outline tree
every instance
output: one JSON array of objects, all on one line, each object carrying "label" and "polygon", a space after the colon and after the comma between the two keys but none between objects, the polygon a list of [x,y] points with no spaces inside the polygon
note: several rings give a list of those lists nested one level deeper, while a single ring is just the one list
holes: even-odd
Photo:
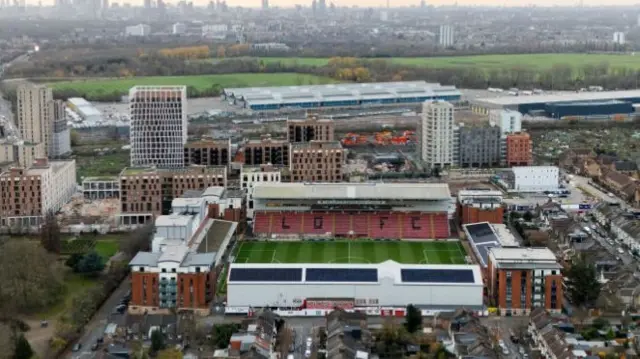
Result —
[{"label": "tree", "polygon": [[164,337],[162,333],[158,330],[154,330],[152,333],[151,338],[151,351],[156,353],[164,349],[165,348]]},{"label": "tree", "polygon": [[80,143],[80,138],[79,133],[75,130],[71,130],[70,133],[70,143],[72,147],[75,147],[79,145]]},{"label": "tree", "polygon": [[27,241],[9,241],[0,246],[0,279],[2,283],[0,287],[0,310],[10,310],[12,314],[28,314],[56,303],[63,296],[64,288],[62,283],[61,272],[55,258],[39,246]]},{"label": "tree", "polygon": [[29,343],[24,336],[21,334],[16,341],[15,345],[15,349],[13,359],[31,359],[34,353]]},{"label": "tree", "polygon": [[74,253],[65,261],[65,265],[70,268],[73,269],[75,269],[76,265],[79,263],[83,256],[82,254],[78,253]]},{"label": "tree", "polygon": [[119,250],[125,253],[130,259],[134,256],[140,251],[150,250],[151,241],[151,237],[154,229],[152,222],[142,227],[138,228],[127,235],[122,237],[119,243]]},{"label": "tree", "polygon": [[522,218],[527,222],[531,222],[533,218],[533,214],[529,211],[525,212]]},{"label": "tree", "polygon": [[420,329],[422,325],[422,315],[420,310],[410,303],[406,308],[406,320],[404,324],[405,327],[409,333],[414,333]]},{"label": "tree", "polygon": [[235,332],[239,330],[239,325],[235,323],[228,324],[221,324],[215,325],[212,329],[212,343],[214,347],[218,349],[222,349],[228,347],[231,337]]},{"label": "tree", "polygon": [[58,254],[60,253],[61,245],[61,234],[59,225],[54,212],[48,212],[45,216],[44,221],[41,227],[40,232],[40,240],[41,244],[48,252]]},{"label": "tree", "polygon": [[586,307],[593,306],[600,294],[601,286],[600,282],[598,280],[596,270],[594,265],[586,263],[585,261],[576,257],[567,273],[567,287],[569,295],[573,303],[577,306],[584,306]]},{"label": "tree", "polygon": [[226,50],[224,46],[223,45],[219,45],[217,49],[217,57],[220,58],[224,58],[226,54]]},{"label": "tree", "polygon": [[105,264],[103,259],[96,251],[91,251],[81,257],[74,267],[75,272],[93,276],[97,275],[105,268]]},{"label": "tree", "polygon": [[610,325],[609,321],[603,318],[600,317],[593,320],[592,325],[595,328],[599,330],[606,328],[608,328]]},{"label": "tree", "polygon": [[183,358],[183,354],[178,350],[174,348],[170,349],[166,349],[158,352],[156,358],[159,359],[181,359]]}]

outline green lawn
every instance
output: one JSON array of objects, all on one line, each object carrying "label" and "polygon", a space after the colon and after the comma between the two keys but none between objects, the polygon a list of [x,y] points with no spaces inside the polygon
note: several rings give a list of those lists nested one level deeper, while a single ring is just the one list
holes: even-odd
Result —
[{"label": "green lawn", "polygon": [[76,156],[77,174],[78,179],[80,183],[83,177],[95,177],[118,176],[122,170],[122,169],[130,165],[130,155],[129,151],[121,151],[119,150],[111,153],[100,155],[95,154],[91,156],[87,155],[82,155]]},{"label": "green lawn", "polygon": [[[532,69],[544,70],[552,67],[557,64],[563,64],[578,68],[585,65],[597,65],[607,62],[610,68],[621,67],[640,69],[640,56],[608,54],[513,54],[511,55],[488,55],[464,56],[408,58],[404,57],[382,58],[380,60],[387,60],[397,64],[442,68],[459,67],[478,67],[484,70],[498,69],[503,70],[519,66]],[[268,58],[260,58],[265,62],[281,62],[287,64],[296,64],[312,66],[322,66],[328,64],[329,58],[280,58],[276,57]]]},{"label": "green lawn", "polygon": [[465,258],[464,250],[460,242],[418,242],[398,241],[388,242],[364,241],[336,241],[314,242],[242,242],[234,262],[239,263],[379,263],[390,259],[400,263],[411,264],[465,264]]},{"label": "green lawn", "polygon": [[119,248],[119,242],[116,240],[98,240],[95,244],[94,248],[96,252],[106,260],[110,259],[114,255],[118,252]]},{"label": "green lawn", "polygon": [[88,97],[100,93],[111,93],[116,91],[126,95],[130,88],[139,85],[180,85],[191,86],[198,90],[204,90],[210,88],[214,85],[218,85],[223,88],[228,87],[282,86],[297,85],[330,83],[335,81],[330,79],[312,75],[292,73],[239,73],[234,74],[187,76],[164,76],[120,78],[107,79],[103,78],[75,80],[71,81],[53,82],[49,84],[54,90],[66,90],[71,89],[86,93]]}]

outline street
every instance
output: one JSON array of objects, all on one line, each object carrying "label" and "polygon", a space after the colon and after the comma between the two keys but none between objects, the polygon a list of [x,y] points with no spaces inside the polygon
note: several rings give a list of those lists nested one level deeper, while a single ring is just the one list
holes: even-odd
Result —
[{"label": "street", "polygon": [[83,335],[78,342],[82,345],[79,353],[73,353],[72,358],[85,359],[94,358],[96,353],[91,351],[91,347],[98,339],[103,337],[104,331],[112,315],[119,315],[117,314],[112,314],[113,310],[119,303],[126,293],[130,288],[130,282],[127,277],[105,302],[91,320],[85,327]]}]

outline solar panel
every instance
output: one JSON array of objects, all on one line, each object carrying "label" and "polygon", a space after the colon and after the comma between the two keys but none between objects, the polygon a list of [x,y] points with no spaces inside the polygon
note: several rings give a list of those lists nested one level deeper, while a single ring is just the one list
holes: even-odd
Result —
[{"label": "solar panel", "polygon": [[403,282],[428,283],[474,283],[474,272],[470,269],[401,269],[401,278]]},{"label": "solar panel", "polygon": [[295,282],[302,281],[302,268],[232,268],[230,273],[229,280],[239,282],[258,282],[262,281],[271,282]]},{"label": "solar panel", "polygon": [[492,242],[497,242],[497,239],[491,227],[488,223],[480,223],[476,224],[473,224],[465,226],[471,237],[470,239],[477,244],[479,243]]},{"label": "solar panel", "polygon": [[309,282],[378,282],[378,276],[377,269],[330,268],[306,268],[306,281]]}]

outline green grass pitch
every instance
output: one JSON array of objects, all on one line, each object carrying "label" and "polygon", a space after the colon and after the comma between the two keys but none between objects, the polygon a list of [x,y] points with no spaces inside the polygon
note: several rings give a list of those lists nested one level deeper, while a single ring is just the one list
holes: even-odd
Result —
[{"label": "green grass pitch", "polygon": [[241,263],[379,263],[390,259],[403,264],[465,264],[465,252],[460,242],[412,242],[352,241],[294,242],[274,242],[263,241],[259,242],[241,242],[234,262]]}]

